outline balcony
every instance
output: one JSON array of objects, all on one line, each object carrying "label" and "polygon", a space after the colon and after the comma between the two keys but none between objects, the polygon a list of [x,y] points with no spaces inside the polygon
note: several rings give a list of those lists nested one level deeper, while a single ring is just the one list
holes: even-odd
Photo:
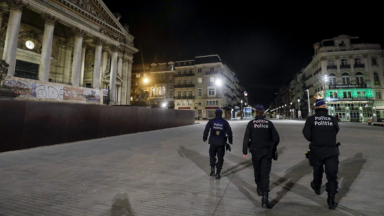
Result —
[{"label": "balcony", "polygon": [[164,95],[154,95],[150,96],[150,98],[163,98],[166,96]]},{"label": "balcony", "polygon": [[232,96],[227,93],[224,93],[225,96],[232,99]]},{"label": "balcony", "polygon": [[189,74],[179,74],[173,76],[175,77],[186,77],[193,76],[196,74],[192,73],[187,73]]},{"label": "balcony", "polygon": [[195,87],[195,85],[193,84],[185,84],[183,85],[174,85],[174,88],[182,88]]},{"label": "balcony", "polygon": [[327,68],[329,70],[333,69],[337,69],[337,66],[335,65],[328,65]]},{"label": "balcony", "polygon": [[340,65],[340,68],[343,69],[348,69],[349,68],[350,70],[350,65]]},{"label": "balcony", "polygon": [[195,99],[195,96],[175,96],[175,99]]},{"label": "balcony", "polygon": [[366,66],[363,64],[356,64],[355,63],[354,68],[363,68]]},{"label": "balcony", "polygon": [[208,72],[205,72],[205,75],[213,75],[218,74],[218,71],[212,71]]}]

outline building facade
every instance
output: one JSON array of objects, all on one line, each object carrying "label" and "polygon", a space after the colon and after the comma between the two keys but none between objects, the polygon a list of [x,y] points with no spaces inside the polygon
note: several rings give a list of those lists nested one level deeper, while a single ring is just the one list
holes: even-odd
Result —
[{"label": "building facade", "polygon": [[327,39],[313,45],[315,54],[310,64],[299,73],[291,83],[291,102],[295,103],[300,103],[300,107],[296,105],[296,109],[304,112],[310,115],[314,114],[315,98],[324,98],[329,108],[329,113],[334,116],[338,115],[341,121],[363,122],[370,118],[374,120],[384,118],[384,102],[383,98],[384,88],[384,73],[382,51],[380,44],[370,44],[364,43],[357,37],[353,37],[341,35],[332,39]]},{"label": "building facade", "polygon": [[[10,0],[0,2],[0,47],[1,57],[8,65],[8,71],[6,85],[13,88],[18,83],[22,83],[26,89],[20,97],[27,99],[66,102],[95,101],[96,93],[100,92],[103,100],[103,94],[108,94],[104,98],[114,104],[129,104],[131,67],[134,53],[138,51],[133,45],[133,37],[130,33],[127,25],[123,26],[119,21],[120,17],[113,14],[101,0],[53,0],[49,1],[33,0]],[[86,96],[88,91],[90,95]]]},{"label": "building facade", "polygon": [[142,90],[149,93],[148,98],[151,105],[164,106],[170,108],[174,108],[174,79],[175,75],[174,66],[174,62],[169,62],[167,63],[138,64],[133,64],[132,75],[132,86],[130,99],[132,103],[140,92]]},{"label": "building facade", "polygon": [[143,90],[148,92],[148,98],[151,105],[155,105],[162,106],[164,103],[169,108],[184,110],[195,110],[196,117],[203,119],[210,119],[215,117],[215,109],[220,108],[225,110],[224,114],[226,118],[237,117],[240,112],[241,102],[244,98],[243,91],[235,74],[228,66],[223,63],[218,55],[209,55],[205,56],[197,56],[191,60],[187,60],[164,63],[141,64],[133,65],[132,80],[132,89],[131,100],[134,101],[136,96]]}]

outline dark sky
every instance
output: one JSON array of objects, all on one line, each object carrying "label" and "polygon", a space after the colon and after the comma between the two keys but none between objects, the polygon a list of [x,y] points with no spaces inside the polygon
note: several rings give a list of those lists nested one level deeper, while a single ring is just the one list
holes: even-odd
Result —
[{"label": "dark sky", "polygon": [[377,43],[384,44],[384,30],[383,7],[377,2],[362,2],[342,1],[345,3],[328,3],[324,1],[309,1],[313,4],[291,1],[282,4],[278,1],[270,1],[272,4],[265,4],[260,1],[238,1],[192,0],[162,0],[126,1],[130,4],[123,5],[122,0],[105,0],[106,5],[113,11],[122,14],[121,22],[129,24],[131,34],[135,37],[134,44],[140,51],[133,57],[136,63],[141,62],[141,54],[145,63],[163,62],[192,59],[197,55],[219,54],[222,60],[236,73],[241,85],[245,87],[249,94],[250,101],[268,106],[280,86],[290,81],[295,74],[311,62],[313,54],[313,44],[324,39],[330,39],[342,34],[353,36],[359,36],[365,43]]}]

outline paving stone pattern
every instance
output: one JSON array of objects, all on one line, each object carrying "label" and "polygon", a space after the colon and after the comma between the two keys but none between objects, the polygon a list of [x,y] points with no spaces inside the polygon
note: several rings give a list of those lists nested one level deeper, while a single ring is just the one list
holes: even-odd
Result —
[{"label": "paving stone pattern", "polygon": [[338,206],[336,211],[327,210],[325,191],[319,196],[315,195],[309,185],[312,178],[312,170],[304,156],[308,148],[308,143],[301,134],[304,122],[289,120],[275,120],[274,123],[281,137],[279,161],[273,163],[271,176],[270,199],[274,206],[271,210],[261,209],[261,199],[256,194],[251,160],[242,158],[242,141],[247,121],[230,121],[234,134],[234,144],[231,152],[226,152],[222,180],[216,180],[208,175],[209,171],[208,145],[202,142],[203,130],[206,122],[189,126],[121,136],[4,153],[0,153],[0,216],[42,215],[94,215],[98,216],[147,215],[325,215],[384,215],[383,199],[384,159],[384,132],[383,128],[351,123],[342,123],[338,141],[342,142],[340,160]]}]

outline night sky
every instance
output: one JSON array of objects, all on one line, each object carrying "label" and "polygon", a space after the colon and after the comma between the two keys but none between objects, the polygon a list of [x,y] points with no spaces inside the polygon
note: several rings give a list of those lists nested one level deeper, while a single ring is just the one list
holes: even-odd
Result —
[{"label": "night sky", "polygon": [[245,87],[249,94],[250,104],[262,103],[266,107],[273,101],[274,94],[280,86],[292,80],[293,76],[309,64],[314,53],[312,44],[343,34],[353,36],[358,36],[366,43],[377,43],[384,44],[384,30],[383,7],[377,2],[358,2],[346,1],[342,4],[319,1],[309,1],[313,4],[300,4],[291,1],[286,4],[282,4],[277,1],[269,1],[273,4],[259,3],[262,1],[249,1],[179,0],[160,0],[130,1],[125,5],[120,0],[104,0],[112,12],[119,12],[122,16],[121,23],[127,23],[130,27],[130,33],[135,37],[134,44],[140,51],[134,57],[134,63],[141,63],[141,54],[145,63],[177,61],[192,59],[198,55],[218,54],[222,60],[226,64],[236,73],[241,85]]}]

